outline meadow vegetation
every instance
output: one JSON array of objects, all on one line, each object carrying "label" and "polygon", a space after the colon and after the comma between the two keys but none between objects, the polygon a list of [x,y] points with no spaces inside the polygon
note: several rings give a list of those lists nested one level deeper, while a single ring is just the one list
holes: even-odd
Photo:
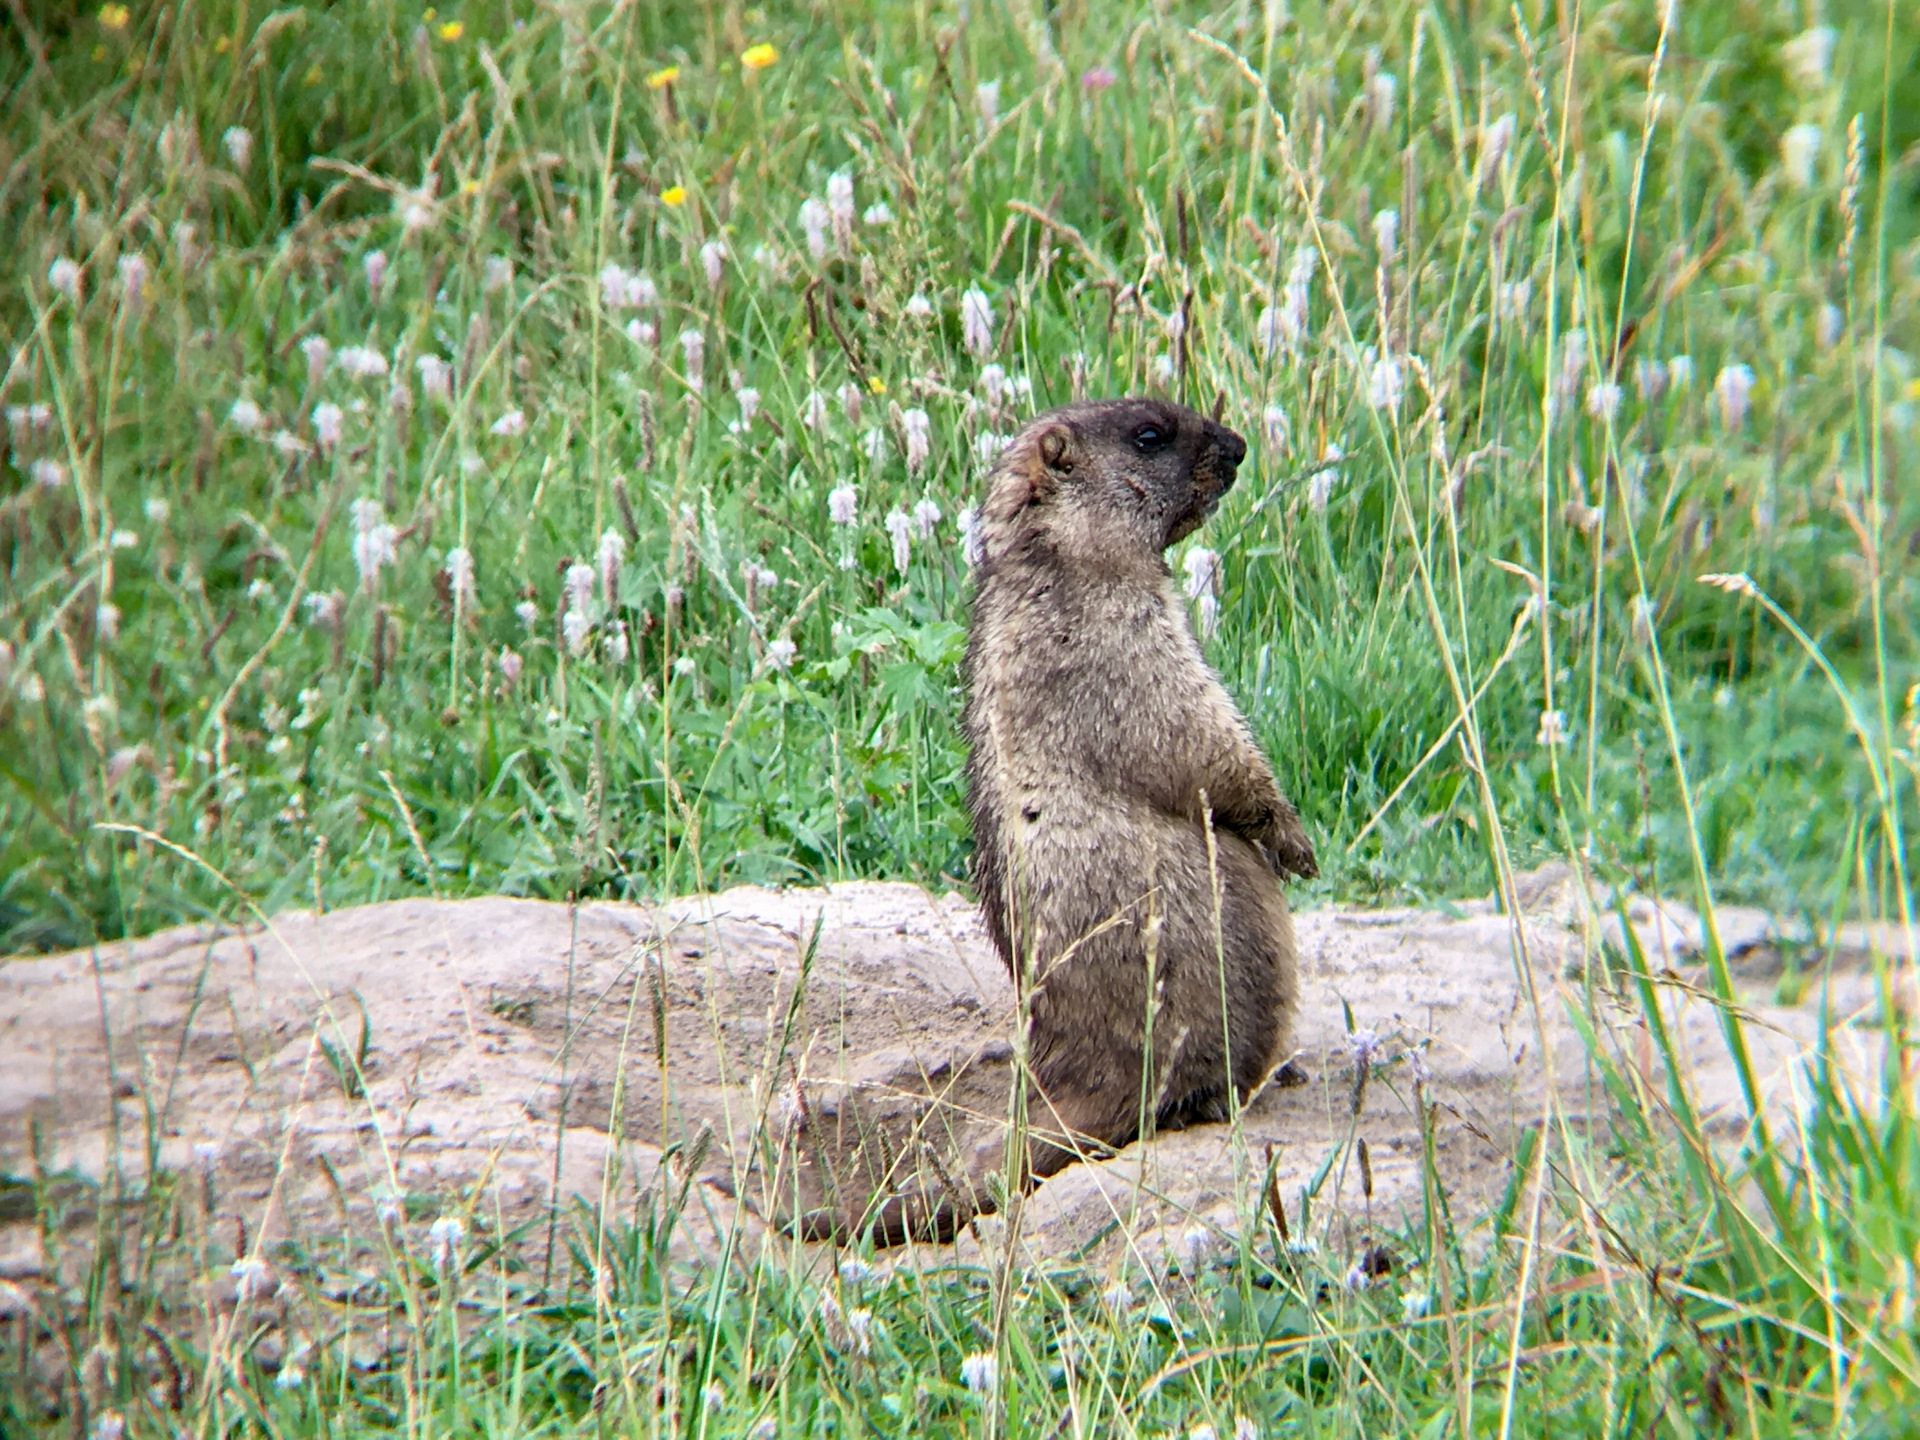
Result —
[{"label": "meadow vegetation", "polygon": [[[1606,885],[1758,902],[1784,914],[1910,924],[1920,720],[1920,12],[1911,0],[1646,4],[650,4],[59,5],[20,0],[0,24],[5,449],[0,503],[0,952],[74,947],[192,919],[428,893],[627,897],[861,876],[965,883],[957,708],[972,507],[996,448],[1032,413],[1075,396],[1157,391],[1222,414],[1252,442],[1240,485],[1174,566],[1207,647],[1319,841],[1323,878],[1296,902],[1446,903],[1565,854]],[[385,1277],[417,1323],[392,1363],[204,1366],[182,1402],[196,1433],[557,1432],[592,1422],[620,1433],[1607,1433],[1909,1433],[1919,1396],[1920,1149],[1906,1020],[1888,1005],[1888,1069],[1862,1094],[1820,1069],[1793,1139],[1710,1148],[1681,1096],[1647,1097],[1594,1057],[1624,1117],[1612,1136],[1545,1127],[1496,1214],[1414,1216],[1391,1284],[1354,1283],[1353,1260],[1252,1226],[1241,1250],[1117,1296],[1075,1273],[671,1277],[645,1231],[628,1231],[605,1285],[562,1296],[498,1275],[490,1308],[425,1263]],[[67,1320],[77,1422],[161,1431],[181,1417],[94,1354],[147,1344],[96,1295]],[[7,1427],[56,1423],[0,1398]]]}]

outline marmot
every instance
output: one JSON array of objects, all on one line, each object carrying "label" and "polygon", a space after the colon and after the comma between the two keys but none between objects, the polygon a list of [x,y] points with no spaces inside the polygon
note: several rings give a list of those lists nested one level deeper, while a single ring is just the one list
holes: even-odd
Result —
[{"label": "marmot", "polygon": [[[1126,1145],[1147,1125],[1226,1118],[1228,1084],[1243,1098],[1289,1056],[1298,1000],[1294,932],[1278,878],[1318,874],[1313,848],[1244,719],[1203,657],[1163,552],[1199,527],[1233,483],[1247,446],[1238,434],[1188,409],[1152,398],[1070,404],[1034,419],[1003,454],[988,480],[966,671],[965,727],[976,888],[996,947],[1030,1004],[1029,1176],[1051,1175],[1086,1149]],[[1215,836],[1210,864],[1206,812]]]}]

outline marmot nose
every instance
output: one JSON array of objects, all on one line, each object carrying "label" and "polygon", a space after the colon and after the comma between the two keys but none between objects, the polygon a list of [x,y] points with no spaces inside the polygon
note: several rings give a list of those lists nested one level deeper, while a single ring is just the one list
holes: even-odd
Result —
[{"label": "marmot nose", "polygon": [[1237,467],[1246,457],[1247,445],[1243,438],[1235,432],[1209,420],[1207,427],[1207,438],[1220,452],[1222,457],[1229,466]]}]

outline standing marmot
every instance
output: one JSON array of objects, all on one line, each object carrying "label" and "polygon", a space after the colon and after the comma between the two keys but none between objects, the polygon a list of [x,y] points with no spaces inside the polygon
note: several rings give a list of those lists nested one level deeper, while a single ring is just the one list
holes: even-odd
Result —
[{"label": "standing marmot", "polygon": [[[1225,1117],[1228,1083],[1243,1097],[1288,1056],[1297,1001],[1295,940],[1277,875],[1315,876],[1314,851],[1243,718],[1202,656],[1162,552],[1203,523],[1234,480],[1246,443],[1230,430],[1174,403],[1142,399],[1074,404],[1042,415],[1023,430],[994,468],[981,518],[982,553],[967,657],[970,808],[976,845],[975,882],[995,944],[1021,989],[1031,989],[1030,1173],[1046,1176],[1075,1159],[1075,1145],[1123,1146],[1149,1121],[1164,1125]],[[1216,840],[1211,867],[1203,810],[1210,808]]]}]

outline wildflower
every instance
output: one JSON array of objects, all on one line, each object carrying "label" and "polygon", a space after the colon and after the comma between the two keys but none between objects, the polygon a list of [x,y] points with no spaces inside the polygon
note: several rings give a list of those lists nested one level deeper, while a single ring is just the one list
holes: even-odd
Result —
[{"label": "wildflower", "polygon": [[705,340],[703,332],[696,327],[689,326],[682,331],[678,338],[684,356],[687,386],[697,393],[704,389],[704,362]]},{"label": "wildflower", "polygon": [[628,630],[624,621],[615,621],[607,635],[606,642],[607,655],[615,664],[624,664],[629,660],[631,651]]},{"label": "wildflower", "polygon": [[1186,576],[1185,588],[1188,599],[1198,599],[1204,594],[1217,593],[1220,573],[1220,555],[1209,548],[1195,546],[1187,552],[1183,563]]},{"label": "wildflower", "polygon": [[290,1361],[282,1366],[275,1376],[274,1382],[276,1389],[287,1390],[295,1389],[305,1383],[306,1374],[302,1365],[296,1361]]},{"label": "wildflower", "polygon": [[809,253],[815,261],[823,260],[828,252],[826,233],[831,223],[831,216],[826,206],[816,199],[810,197],[802,204],[799,214],[799,220],[805,234]]},{"label": "wildflower", "polygon": [[1131,1290],[1124,1280],[1119,1280],[1101,1294],[1102,1303],[1115,1312],[1122,1312],[1131,1306],[1133,1298]]},{"label": "wildflower", "polygon": [[130,12],[127,5],[116,3],[103,4],[98,13],[98,20],[102,27],[111,31],[120,31],[126,29],[130,20]]},{"label": "wildflower", "polygon": [[644,80],[649,89],[660,90],[672,85],[679,77],[681,68],[676,65],[669,65],[648,73]]},{"label": "wildflower", "polygon": [[1277,401],[1269,403],[1264,409],[1262,416],[1262,431],[1269,445],[1278,450],[1286,449],[1290,434],[1290,420],[1285,410]]},{"label": "wildflower", "polygon": [[477,605],[477,592],[474,559],[469,549],[458,545],[447,552],[444,568],[457,613],[471,612]]},{"label": "wildflower", "polygon": [[1304,345],[1309,333],[1311,283],[1318,263],[1318,251],[1311,245],[1300,245],[1294,249],[1279,318],[1279,332],[1283,345],[1291,352],[1296,352]]},{"label": "wildflower", "polygon": [[448,21],[443,23],[438,27],[437,32],[442,41],[451,43],[460,39],[465,31],[462,23],[458,21]]},{"label": "wildflower", "polygon": [[367,284],[371,293],[377,298],[383,287],[389,263],[388,258],[383,251],[375,250],[365,256],[362,263]]},{"label": "wildflower", "polygon": [[1781,58],[1785,67],[1803,89],[1816,92],[1826,86],[1829,77],[1836,36],[1832,26],[1815,26],[1782,45]]},{"label": "wildflower", "polygon": [[1510,148],[1517,129],[1517,118],[1512,112],[1502,114],[1482,129],[1479,137],[1475,179],[1476,189],[1484,186],[1500,168]]},{"label": "wildflower", "polygon": [[1671,357],[1666,363],[1666,369],[1668,380],[1672,388],[1677,390],[1690,388],[1693,376],[1694,366],[1690,356],[1683,354]]},{"label": "wildflower", "polygon": [[1212,1425],[1202,1423],[1191,1428],[1187,1436],[1187,1440],[1218,1440],[1217,1432]]},{"label": "wildflower", "polygon": [[1357,1262],[1348,1269],[1343,1278],[1343,1285],[1347,1290],[1355,1292],[1367,1290],[1373,1284],[1373,1277],[1361,1262]]},{"label": "wildflower", "polygon": [[830,174],[827,183],[827,203],[831,224],[836,238],[843,246],[850,239],[855,210],[854,182],[849,171],[843,169]]},{"label": "wildflower", "polygon": [[531,630],[539,619],[539,610],[536,604],[531,600],[523,600],[514,606],[514,612],[526,628]]},{"label": "wildflower", "polygon": [[871,1281],[877,1273],[872,1265],[858,1258],[851,1257],[841,1260],[839,1274],[843,1284],[856,1285]]},{"label": "wildflower", "polygon": [[1403,1321],[1409,1323],[1425,1318],[1430,1310],[1430,1296],[1424,1292],[1410,1292],[1402,1295],[1401,1306]]},{"label": "wildflower", "polygon": [[669,208],[678,208],[686,203],[687,197],[687,190],[682,186],[677,184],[668,187],[661,192],[660,197],[661,203]]},{"label": "wildflower", "polygon": [[1536,738],[1536,746],[1553,747],[1565,744],[1567,739],[1564,711],[1556,709],[1541,712]]},{"label": "wildflower", "polygon": [[1743,428],[1750,409],[1751,394],[1754,384],[1754,373],[1750,366],[1743,364],[1733,364],[1722,368],[1715,381],[1714,392],[1724,427],[1731,432]]},{"label": "wildflower", "polygon": [[302,603],[307,612],[308,624],[323,629],[332,629],[338,625],[340,614],[339,602],[332,594],[309,594],[304,597]]},{"label": "wildflower", "polygon": [[924,294],[916,291],[905,304],[905,313],[908,317],[916,319],[925,319],[932,316],[934,308]]},{"label": "wildflower", "polygon": [[753,45],[741,53],[740,62],[747,71],[754,72],[768,68],[778,61],[778,52],[772,44],[763,42]]},{"label": "wildflower", "polygon": [[675,675],[684,677],[693,675],[697,669],[697,663],[690,655],[681,655],[675,659],[672,667]]},{"label": "wildflower", "polygon": [[1259,1440],[1259,1430],[1257,1424],[1249,1417],[1243,1415],[1235,1417],[1234,1440]]},{"label": "wildflower", "polygon": [[110,643],[118,639],[121,610],[109,602],[104,602],[98,606],[96,613],[96,633],[102,641]]},{"label": "wildflower", "polygon": [[1789,128],[1781,138],[1780,146],[1783,168],[1790,181],[1799,189],[1809,189],[1814,182],[1816,165],[1821,147],[1822,133],[1819,126],[1809,123],[1800,123]]},{"label": "wildflower", "polygon": [[620,578],[626,545],[618,530],[608,527],[600,538],[597,555],[597,567],[603,602],[610,610],[617,606]]},{"label": "wildflower", "polygon": [[290,459],[310,452],[310,447],[289,430],[283,428],[277,431],[272,438],[272,444],[277,453]]},{"label": "wildflower", "polygon": [[254,144],[254,137],[247,128],[235,125],[223,132],[222,143],[234,169],[243,174],[249,170]]},{"label": "wildflower", "polygon": [[357,378],[377,377],[388,374],[389,367],[386,357],[379,351],[365,346],[349,346],[338,351],[334,363],[350,376]]},{"label": "wildflower", "polygon": [[324,403],[315,407],[310,418],[316,441],[323,450],[331,449],[339,443],[343,429],[343,412],[339,406],[331,403]]},{"label": "wildflower", "polygon": [[42,490],[50,491],[63,488],[67,482],[68,474],[66,467],[62,464],[49,458],[42,458],[33,462],[29,467],[29,478]]},{"label": "wildflower", "polygon": [[884,201],[878,201],[868,207],[862,214],[862,223],[871,228],[883,228],[892,224],[895,217],[889,205]]},{"label": "wildflower", "polygon": [[1397,411],[1403,397],[1404,381],[1401,364],[1395,357],[1388,355],[1375,360],[1369,375],[1367,397],[1369,405],[1376,410]]},{"label": "wildflower", "polygon": [[48,272],[48,282],[55,290],[65,294],[76,302],[80,299],[81,269],[78,263],[66,256],[60,256],[52,263]]},{"label": "wildflower", "polygon": [[1219,600],[1211,593],[1200,595],[1197,606],[1200,636],[1203,642],[1210,642],[1218,632],[1220,609]]},{"label": "wildflower", "polygon": [[994,1355],[982,1352],[975,1352],[964,1357],[961,1368],[961,1379],[968,1389],[976,1395],[990,1395],[997,1389],[998,1375],[997,1359]]},{"label": "wildflower", "polygon": [[1213,1247],[1212,1237],[1205,1228],[1196,1225],[1183,1232],[1180,1243],[1180,1251],[1185,1273],[1192,1274],[1204,1265]]},{"label": "wildflower", "polygon": [[601,269],[598,277],[601,289],[602,303],[605,308],[615,310],[625,308],[629,303],[629,272],[617,263],[609,263]]},{"label": "wildflower", "polygon": [[413,407],[413,395],[410,387],[401,376],[396,375],[388,389],[388,407],[397,415],[411,414]]},{"label": "wildflower", "polygon": [[859,386],[852,382],[848,382],[839,387],[837,394],[849,425],[857,426],[861,423],[863,400],[862,392]]},{"label": "wildflower", "polygon": [[1374,74],[1367,83],[1366,92],[1371,128],[1376,132],[1383,132],[1390,129],[1393,123],[1397,90],[1397,78],[1391,73],[1383,70]]},{"label": "wildflower", "polygon": [[975,438],[974,447],[975,453],[983,468],[990,468],[1012,443],[1012,437],[992,432],[983,432]]},{"label": "wildflower", "polygon": [[266,417],[261,409],[250,397],[243,396],[234,402],[229,411],[228,420],[234,427],[249,435],[258,434],[264,425]]},{"label": "wildflower", "polygon": [[164,525],[170,514],[170,505],[167,500],[157,497],[149,497],[143,503],[143,512],[148,519],[157,525]]},{"label": "wildflower", "polygon": [[776,669],[787,672],[798,653],[797,645],[790,637],[782,636],[769,643],[767,654],[768,661]]},{"label": "wildflower", "polygon": [[1610,423],[1616,417],[1623,393],[1621,385],[1598,380],[1588,390],[1585,402],[1587,413],[1597,419]]},{"label": "wildflower", "polygon": [[891,538],[893,558],[896,570],[903,578],[907,575],[911,556],[911,544],[912,518],[903,510],[896,508],[885,517],[884,526]]},{"label": "wildflower", "polygon": [[1009,384],[1004,367],[997,364],[991,364],[982,368],[979,377],[979,383],[990,405],[997,408],[1006,397],[1009,390]]},{"label": "wildflower", "polygon": [[854,486],[846,483],[832,489],[827,498],[830,522],[836,526],[851,527],[857,523],[857,492]]},{"label": "wildflower", "polygon": [[1267,305],[1261,310],[1256,322],[1255,333],[1260,350],[1266,356],[1272,356],[1281,348],[1284,338],[1284,328],[1281,309],[1272,305]]},{"label": "wildflower", "polygon": [[998,79],[981,83],[976,86],[976,104],[985,123],[990,130],[997,124],[1000,99],[1001,83]]},{"label": "wildflower", "polygon": [[137,252],[121,257],[117,263],[116,271],[120,286],[123,303],[130,314],[138,314],[143,307],[145,287],[150,274],[150,266],[142,254]]},{"label": "wildflower", "polygon": [[724,264],[728,253],[725,245],[720,240],[711,240],[700,248],[698,255],[710,288],[718,289],[724,276]]},{"label": "wildflower", "polygon": [[1176,369],[1172,356],[1166,353],[1155,355],[1150,364],[1150,375],[1154,382],[1163,387],[1171,386],[1176,376]]},{"label": "wildflower", "polygon": [[[108,1409],[101,1412],[86,1432],[90,1440],[123,1440],[126,1426],[124,1416],[117,1410]],[[127,7],[123,5],[109,5],[102,8],[102,23],[107,24],[105,17],[108,11],[116,12],[120,18],[119,26],[109,24],[107,28],[121,28],[126,22]]]},{"label": "wildflower", "polygon": [[454,1216],[441,1216],[429,1227],[428,1238],[436,1268],[448,1268],[457,1255],[458,1248],[466,1233],[466,1226],[462,1220]]},{"label": "wildflower", "polygon": [[1524,322],[1530,308],[1532,286],[1530,280],[1524,278],[1501,283],[1496,294],[1495,313],[1496,319],[1512,323]]},{"label": "wildflower", "polygon": [[1382,265],[1389,263],[1396,257],[1400,216],[1397,209],[1387,208],[1375,213],[1372,224],[1378,254]]},{"label": "wildflower", "polygon": [[489,428],[491,434],[501,437],[511,438],[523,435],[527,429],[527,421],[522,410],[515,408],[505,412],[492,423]]},{"label": "wildflower", "polygon": [[397,562],[397,530],[384,519],[383,509],[378,501],[370,498],[359,498],[352,503],[350,510],[355,530],[352,553],[364,586],[369,592],[375,587],[381,569]]},{"label": "wildflower", "polygon": [[964,342],[968,350],[977,357],[983,358],[993,349],[993,332],[995,320],[991,302],[979,285],[973,285],[963,294],[961,309]]},{"label": "wildflower", "polygon": [[1079,80],[1085,95],[1096,96],[1110,88],[1117,82],[1118,76],[1114,70],[1104,65],[1096,65],[1084,71]]},{"label": "wildflower", "polygon": [[243,1257],[230,1264],[229,1273],[237,1280],[236,1291],[239,1299],[244,1300],[271,1295],[278,1286],[270,1268],[264,1261],[254,1257]]},{"label": "wildflower", "polygon": [[1821,305],[1815,316],[1815,332],[1817,345],[1823,350],[1830,350],[1836,347],[1843,337],[1845,325],[1844,313],[1838,306],[1829,302]]},{"label": "wildflower", "polygon": [[961,512],[957,521],[964,559],[970,568],[977,567],[984,557],[984,538],[980,530],[980,512],[978,506],[969,506]]},{"label": "wildflower", "polygon": [[[930,457],[931,448],[930,431],[930,418],[924,409],[914,408],[902,412],[901,422],[906,444],[906,460],[909,476],[916,476]],[[934,510],[934,521],[939,520],[938,506]],[[923,500],[922,505],[931,503]]]},{"label": "wildflower", "polygon": [[735,390],[735,397],[741,409],[741,427],[750,427],[759,412],[762,398],[759,391],[752,387],[741,387]]},{"label": "wildflower", "polygon": [[828,427],[830,416],[827,399],[820,391],[809,391],[802,404],[802,422],[807,428],[824,433]]},{"label": "wildflower", "polygon": [[509,690],[515,686],[522,672],[524,664],[523,657],[509,647],[502,649],[499,659],[499,664],[504,688]]},{"label": "wildflower", "polygon": [[510,285],[514,274],[512,262],[507,257],[496,255],[488,257],[483,268],[483,290],[487,293],[496,293]]},{"label": "wildflower", "polygon": [[1636,393],[1643,402],[1657,401],[1666,390],[1668,378],[1666,366],[1660,360],[1652,358],[1641,358],[1635,362],[1634,375]]},{"label": "wildflower", "polygon": [[777,1440],[778,1432],[778,1424],[771,1416],[763,1418],[756,1423],[749,1435],[749,1440]]},{"label": "wildflower", "polygon": [[1345,1038],[1345,1044],[1357,1067],[1371,1065],[1380,1051],[1381,1041],[1377,1031],[1371,1028],[1360,1028],[1349,1032]]},{"label": "wildflower", "polygon": [[332,355],[332,347],[324,337],[313,335],[305,338],[301,343],[300,348],[307,362],[307,383],[314,386],[323,378]]},{"label": "wildflower", "polygon": [[452,365],[437,355],[422,355],[416,362],[416,367],[421,377],[424,392],[429,397],[451,402]]},{"label": "wildflower", "polygon": [[197,226],[185,221],[177,221],[172,228],[171,233],[180,267],[184,270],[195,269],[207,253],[197,245]]}]

